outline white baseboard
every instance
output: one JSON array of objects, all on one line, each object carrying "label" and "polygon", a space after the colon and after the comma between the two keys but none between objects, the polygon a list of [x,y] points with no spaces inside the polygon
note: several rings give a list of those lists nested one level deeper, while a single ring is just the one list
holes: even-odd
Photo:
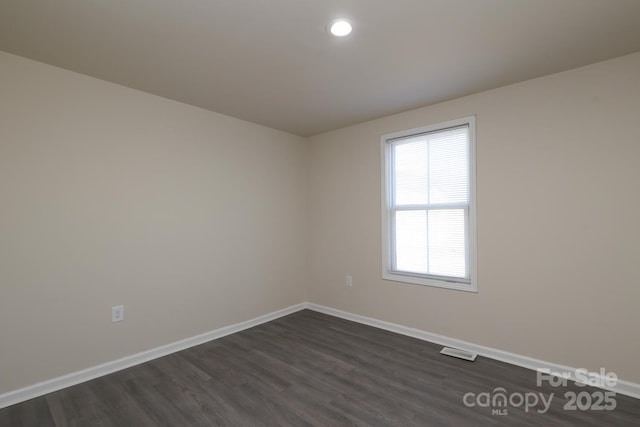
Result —
[{"label": "white baseboard", "polygon": [[[0,395],[0,409],[18,403],[115,372],[201,344],[262,324],[304,309],[308,309],[363,324],[445,346],[468,350],[485,357],[534,370],[547,369],[553,373],[574,375],[576,369],[500,350],[482,346],[464,341],[376,319],[355,314],[312,303],[301,303],[261,316],[242,322],[227,326],[202,334],[89,368]],[[616,386],[607,389],[621,394],[640,399],[640,384],[618,379]]]},{"label": "white baseboard", "polygon": [[[326,314],[404,335],[445,346],[468,350],[482,356],[533,370],[548,369],[552,374],[569,375],[571,380],[575,380],[575,368],[561,365],[488,347],[483,346],[452,338],[372,318],[351,313],[312,303],[307,303],[305,308]],[[640,384],[618,379],[616,385],[612,387],[600,387],[617,393],[640,399]]]},{"label": "white baseboard", "polygon": [[161,357],[195,346],[259,325],[306,308],[307,303],[301,303],[261,316],[245,321],[224,327],[199,335],[165,345],[96,366],[72,373],[0,395],[0,409],[18,403],[49,393],[112,373]]}]

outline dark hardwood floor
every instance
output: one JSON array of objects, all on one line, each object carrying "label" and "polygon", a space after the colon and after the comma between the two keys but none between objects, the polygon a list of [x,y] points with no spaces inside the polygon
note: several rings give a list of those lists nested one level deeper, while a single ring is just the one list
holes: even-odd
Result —
[{"label": "dark hardwood floor", "polygon": [[[640,401],[621,395],[615,396],[616,409],[612,410],[564,410],[566,392],[601,392],[592,388],[536,386],[536,372],[481,357],[472,363],[441,355],[440,346],[311,311],[305,310],[245,331],[85,383],[0,410],[0,426],[296,426],[486,426],[500,425],[573,426],[640,426]],[[504,388],[508,396],[518,393],[524,397],[542,394],[547,399],[554,393],[548,412],[541,402],[526,410],[515,397],[513,405],[492,408],[507,411],[506,415],[492,414],[491,407],[466,407],[463,401],[465,394],[492,393],[498,387]],[[467,395],[467,402],[477,402],[472,395]]]}]

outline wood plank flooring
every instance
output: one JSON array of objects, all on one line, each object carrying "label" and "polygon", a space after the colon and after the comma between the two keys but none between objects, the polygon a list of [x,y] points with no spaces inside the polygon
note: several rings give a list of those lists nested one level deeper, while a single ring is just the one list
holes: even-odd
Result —
[{"label": "wood plank flooring", "polygon": [[[572,385],[562,388],[536,387],[536,372],[480,357],[473,363],[438,354],[440,346],[311,311],[304,310],[248,330],[91,381],[0,410],[0,426],[124,426],[128,427],[159,426],[453,426],[640,426],[640,400],[619,395],[615,397],[617,408],[612,411],[564,411],[566,392],[601,391]],[[524,407],[506,406],[507,415],[492,415],[492,407],[466,407],[462,400],[466,393],[491,393],[496,387],[503,387],[507,393],[555,393],[547,413],[539,413],[542,403],[526,411]]]}]

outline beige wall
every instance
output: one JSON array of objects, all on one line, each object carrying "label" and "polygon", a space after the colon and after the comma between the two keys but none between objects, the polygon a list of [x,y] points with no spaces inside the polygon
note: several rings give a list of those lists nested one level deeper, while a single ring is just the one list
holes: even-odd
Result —
[{"label": "beige wall", "polygon": [[[640,53],[630,56],[421,109],[304,139],[0,52],[0,394],[12,390],[247,319],[305,300],[569,366],[614,370],[623,378],[640,383],[638,326],[640,322],[640,274],[637,265],[640,243],[638,184],[640,180]],[[479,290],[477,294],[384,281],[380,277],[380,134],[477,114]],[[118,325],[110,323],[110,307],[125,304],[126,320]],[[344,288],[344,275],[353,274],[354,287]]]},{"label": "beige wall", "polygon": [[[576,367],[613,370],[624,379],[640,383],[640,336],[640,225],[640,53],[389,117],[310,138],[309,206],[311,278],[310,297],[312,302],[548,361]],[[380,167],[380,135],[476,114],[477,118],[478,294],[381,280]],[[353,275],[353,288],[343,286],[345,274]]]},{"label": "beige wall", "polygon": [[[306,300],[306,145],[301,138],[0,52],[0,389],[2,393],[280,309]],[[111,324],[111,305],[125,304],[125,322]]]}]

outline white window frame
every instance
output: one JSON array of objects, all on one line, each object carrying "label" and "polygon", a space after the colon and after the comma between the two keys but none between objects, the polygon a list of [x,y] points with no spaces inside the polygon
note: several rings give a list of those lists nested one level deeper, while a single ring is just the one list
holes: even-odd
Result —
[{"label": "white window frame", "polygon": [[[476,190],[476,144],[475,115],[463,118],[398,132],[388,134],[381,136],[382,198],[382,278],[387,280],[473,292],[477,292],[477,249]],[[392,271],[392,258],[394,251],[392,247],[393,241],[391,234],[393,229],[391,224],[392,194],[392,158],[390,141],[415,135],[439,131],[460,126],[468,126],[469,132],[469,168],[470,186],[468,235],[466,252],[470,278],[466,281],[452,277],[443,277],[418,273]]]}]

